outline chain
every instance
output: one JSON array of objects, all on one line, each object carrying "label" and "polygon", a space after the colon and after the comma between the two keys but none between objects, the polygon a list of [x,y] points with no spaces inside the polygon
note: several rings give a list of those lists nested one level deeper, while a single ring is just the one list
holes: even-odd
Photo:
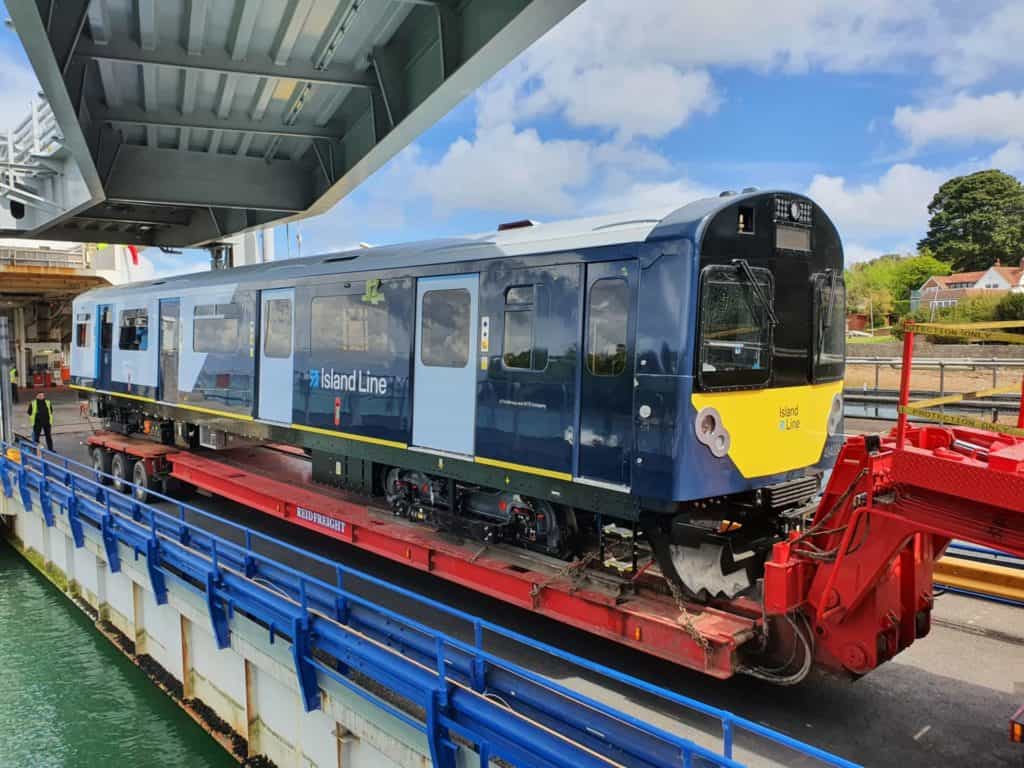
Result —
[{"label": "chain", "polygon": [[710,654],[710,645],[708,641],[699,631],[693,622],[693,617],[686,607],[686,602],[681,589],[671,578],[665,577],[665,580],[676,603],[676,607],[680,611],[680,615],[679,619],[687,633],[695,643],[702,648],[706,656]]},{"label": "chain", "polygon": [[577,588],[586,568],[598,558],[597,553],[591,552],[578,559],[569,562],[563,567],[546,579],[532,584],[530,592],[535,608],[538,607],[538,598],[541,591],[556,581],[567,577],[571,579],[573,591]]}]

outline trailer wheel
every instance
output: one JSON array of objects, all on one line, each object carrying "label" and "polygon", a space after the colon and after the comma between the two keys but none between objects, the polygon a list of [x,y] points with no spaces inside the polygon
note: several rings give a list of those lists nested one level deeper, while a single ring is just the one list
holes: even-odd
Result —
[{"label": "trailer wheel", "polygon": [[108,485],[111,481],[109,475],[111,471],[111,456],[109,452],[99,445],[91,447],[91,459],[92,467],[96,472],[100,473],[98,480],[101,484]]},{"label": "trailer wheel", "polygon": [[132,470],[132,481],[135,486],[132,490],[132,494],[136,500],[142,503],[146,503],[149,498],[149,491],[152,487],[150,474],[146,466],[146,462],[141,460],[136,461]]},{"label": "trailer wheel", "polygon": [[111,462],[111,468],[110,472],[113,477],[112,483],[115,490],[123,493],[127,487],[127,480],[131,474],[130,469],[131,461],[127,455],[123,453],[118,452],[113,455]]}]

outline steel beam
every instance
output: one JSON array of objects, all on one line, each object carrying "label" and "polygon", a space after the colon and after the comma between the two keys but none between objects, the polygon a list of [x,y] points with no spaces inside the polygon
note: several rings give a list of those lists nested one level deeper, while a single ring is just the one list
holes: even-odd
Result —
[{"label": "steel beam", "polygon": [[110,36],[109,20],[105,8],[105,0],[92,0],[88,6],[88,16],[90,35],[93,41],[98,44],[105,44],[109,42]]},{"label": "steel beam", "polygon": [[247,119],[222,119],[212,113],[196,113],[187,117],[171,112],[164,111],[152,113],[135,109],[122,108],[115,110],[107,110],[97,109],[93,114],[96,121],[116,125],[129,125],[246,133],[261,135],[329,140],[338,139],[336,135],[320,127],[309,125],[286,126],[254,123]]},{"label": "steel beam", "polygon": [[165,205],[187,207],[202,207],[215,200],[220,207],[295,212],[305,210],[312,202],[312,177],[306,170],[290,162],[265,162],[261,159],[219,155],[212,157],[205,154],[123,144],[114,162],[106,187],[108,201],[118,203]]},{"label": "steel beam", "polygon": [[143,50],[151,51],[156,49],[157,45],[156,22],[156,7],[155,0],[137,0],[138,28],[140,45]]},{"label": "steel beam", "polygon": [[371,88],[375,86],[375,80],[372,72],[358,70],[350,66],[335,64],[323,70],[318,70],[309,62],[299,61],[279,68],[268,55],[250,55],[240,62],[221,52],[209,52],[190,56],[180,46],[168,47],[148,52],[129,40],[103,45],[81,41],[73,55],[99,61],[162,66],[184,70],[194,70],[224,75],[234,75],[277,78],[285,80],[302,81],[330,87]]},{"label": "steel beam", "polygon": [[286,14],[272,52],[272,57],[276,65],[281,66],[287,65],[294,47],[314,3],[314,0],[293,0]]},{"label": "steel beam", "polygon": [[190,0],[188,11],[188,28],[186,48],[188,55],[194,56],[202,54],[205,36],[207,11],[209,6],[209,0]]}]

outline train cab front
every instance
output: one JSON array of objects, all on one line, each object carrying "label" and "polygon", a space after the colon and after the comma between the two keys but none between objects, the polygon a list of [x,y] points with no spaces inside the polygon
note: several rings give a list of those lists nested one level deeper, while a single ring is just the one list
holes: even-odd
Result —
[{"label": "train cab front", "polygon": [[701,599],[732,598],[755,587],[770,547],[796,525],[819,491],[822,471],[832,466],[842,442],[842,396],[845,350],[845,296],[842,249],[837,230],[821,208],[800,194],[769,192],[722,198],[720,207],[708,215],[694,233],[692,342],[687,390],[681,408],[678,472],[674,479],[676,512],[661,544],[662,566],[686,592]]}]

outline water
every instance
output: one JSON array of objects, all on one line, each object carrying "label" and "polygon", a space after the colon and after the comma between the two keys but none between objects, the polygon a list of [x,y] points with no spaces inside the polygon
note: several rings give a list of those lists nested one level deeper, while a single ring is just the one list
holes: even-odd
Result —
[{"label": "water", "polygon": [[87,617],[0,538],[0,768],[188,766],[192,768],[217,768],[238,765],[223,749],[94,628]]}]

